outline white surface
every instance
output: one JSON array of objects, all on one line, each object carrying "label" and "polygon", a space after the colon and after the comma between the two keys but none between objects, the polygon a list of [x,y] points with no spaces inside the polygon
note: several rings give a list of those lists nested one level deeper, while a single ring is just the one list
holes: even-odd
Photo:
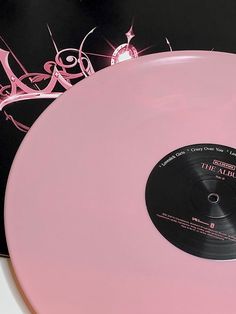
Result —
[{"label": "white surface", "polygon": [[3,314],[29,314],[31,313],[28,308],[25,302],[24,301],[20,291],[18,288],[11,269],[10,259],[6,258],[0,258],[0,313]]}]

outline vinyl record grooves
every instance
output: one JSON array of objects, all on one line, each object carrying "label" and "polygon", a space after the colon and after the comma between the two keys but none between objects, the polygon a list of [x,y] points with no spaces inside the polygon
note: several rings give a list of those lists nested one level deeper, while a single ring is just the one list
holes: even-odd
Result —
[{"label": "vinyl record grooves", "polygon": [[234,292],[236,288],[235,240],[236,236],[235,207],[236,128],[235,121],[236,107],[235,84],[236,62],[235,55],[212,52],[183,51],[179,52],[156,54],[112,66],[80,82],[55,101],[39,118],[25,137],[12,166],[7,186],[5,204],[5,223],[7,240],[13,265],[21,285],[36,312],[46,314],[82,313],[181,314],[235,314]]}]

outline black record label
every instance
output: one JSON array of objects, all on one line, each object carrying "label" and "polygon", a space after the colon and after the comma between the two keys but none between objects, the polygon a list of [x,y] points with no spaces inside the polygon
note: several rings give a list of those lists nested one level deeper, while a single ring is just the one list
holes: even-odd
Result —
[{"label": "black record label", "polygon": [[186,252],[199,257],[220,260],[236,259],[236,150],[227,146],[212,144],[197,144],[183,147],[170,153],[157,163],[151,172],[146,185],[146,205],[151,219],[158,231],[172,244]]}]

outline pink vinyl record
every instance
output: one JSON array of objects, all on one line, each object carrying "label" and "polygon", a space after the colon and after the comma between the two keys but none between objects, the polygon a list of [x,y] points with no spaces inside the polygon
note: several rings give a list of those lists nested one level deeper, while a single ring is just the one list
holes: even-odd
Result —
[{"label": "pink vinyl record", "polygon": [[76,85],[59,98],[39,118],[30,130],[19,149],[11,170],[6,191],[5,208],[5,221],[7,241],[13,265],[23,290],[37,313],[48,314],[80,313],[85,314],[103,313],[162,314],[210,314],[235,314],[234,292],[236,287],[236,238],[235,207],[236,123],[236,55],[212,52],[186,51],[156,54],[124,62],[101,71]]}]

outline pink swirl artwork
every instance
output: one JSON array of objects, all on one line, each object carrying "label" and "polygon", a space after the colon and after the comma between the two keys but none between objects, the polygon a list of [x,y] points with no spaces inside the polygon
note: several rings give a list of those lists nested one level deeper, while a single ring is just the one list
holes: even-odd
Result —
[{"label": "pink swirl artwork", "polygon": [[[136,47],[130,43],[135,36],[132,24],[126,35],[126,41],[116,47],[106,40],[112,50],[111,55],[105,55],[94,53],[84,51],[84,45],[88,37],[92,35],[97,28],[94,28],[86,34],[80,44],[79,48],[68,48],[60,50],[58,48],[49,25],[46,25],[56,53],[53,60],[46,61],[43,67],[44,72],[40,73],[36,73],[28,72],[4,39],[0,36],[1,40],[7,49],[0,49],[0,62],[7,76],[9,83],[5,85],[0,84],[0,110],[4,112],[6,119],[10,121],[18,130],[26,133],[30,127],[18,121],[6,111],[7,105],[24,100],[37,99],[43,98],[54,99],[61,95],[64,91],[68,89],[79,80],[96,73],[89,56],[103,57],[110,58],[110,66],[128,60],[136,58],[142,53],[150,47],[137,51]],[[16,61],[23,73],[21,76],[17,76],[14,72],[9,63],[9,55]],[[63,90],[59,92],[54,89],[59,84]],[[167,43],[171,49],[168,39],[166,39]]]}]

